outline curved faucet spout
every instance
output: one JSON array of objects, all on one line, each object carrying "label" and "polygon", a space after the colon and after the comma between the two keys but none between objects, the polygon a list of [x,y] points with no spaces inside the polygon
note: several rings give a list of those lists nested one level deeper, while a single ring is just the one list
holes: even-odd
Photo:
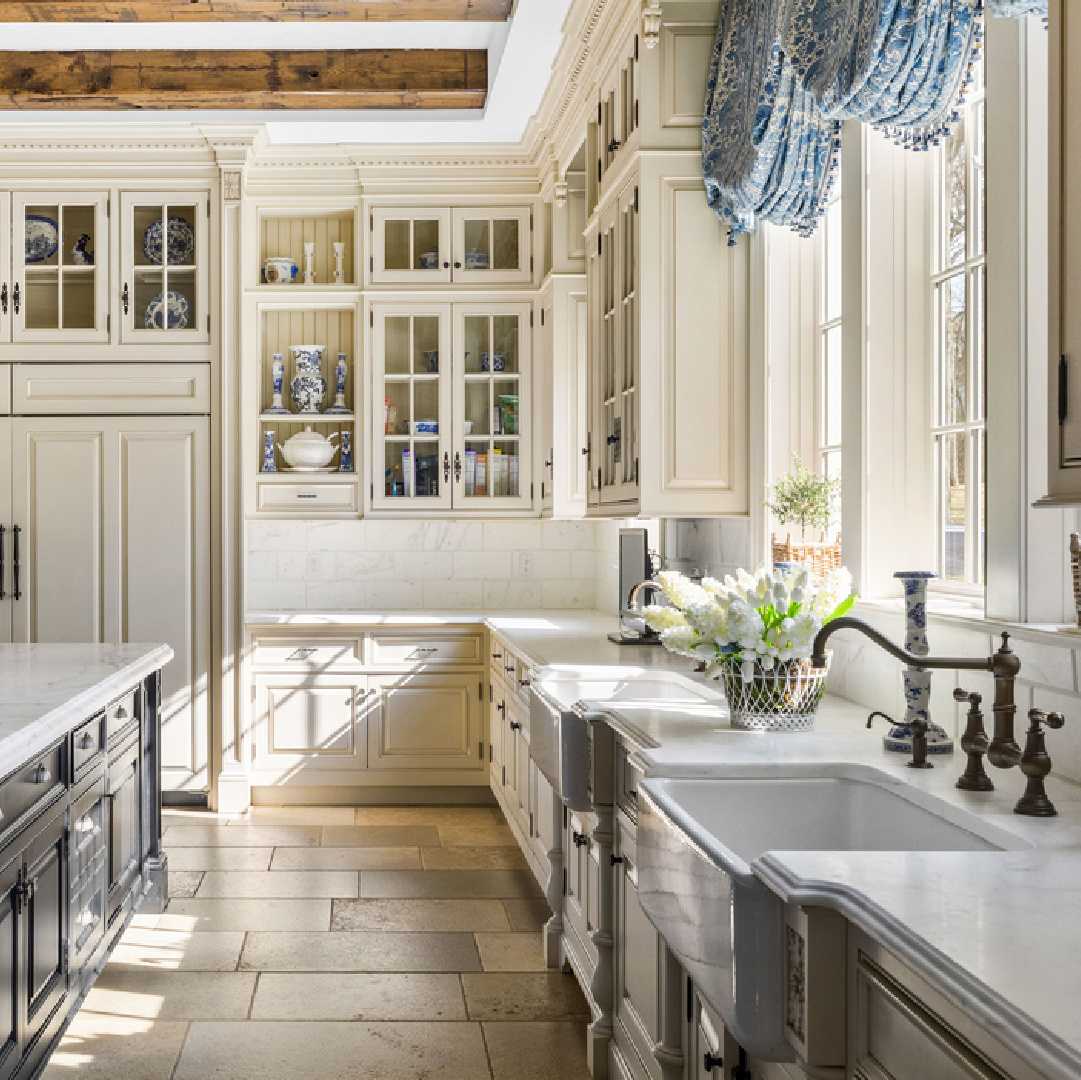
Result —
[{"label": "curved faucet spout", "polygon": [[824,668],[827,662],[825,645],[831,636],[839,631],[847,629],[857,630],[898,660],[911,666],[930,669],[994,670],[994,658],[958,658],[919,656],[910,652],[893,642],[880,632],[859,618],[846,616],[832,620],[821,628],[814,641],[811,662],[816,669]]}]

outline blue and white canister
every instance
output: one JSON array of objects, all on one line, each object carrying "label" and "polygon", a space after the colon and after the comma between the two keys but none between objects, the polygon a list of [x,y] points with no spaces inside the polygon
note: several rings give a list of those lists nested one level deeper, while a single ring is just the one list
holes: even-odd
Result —
[{"label": "blue and white canister", "polygon": [[352,433],[346,429],[341,432],[340,459],[339,473],[351,473],[354,471],[352,450]]},{"label": "blue and white canister", "polygon": [[275,454],[275,430],[266,430],[264,433],[264,439],[263,462],[261,470],[262,473],[277,473]]}]

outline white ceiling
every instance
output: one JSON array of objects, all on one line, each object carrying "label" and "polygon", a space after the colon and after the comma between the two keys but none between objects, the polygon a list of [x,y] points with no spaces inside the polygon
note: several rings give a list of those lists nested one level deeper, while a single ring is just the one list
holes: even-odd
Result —
[{"label": "white ceiling", "polygon": [[489,52],[489,97],[485,110],[337,111],[283,112],[277,111],[183,111],[69,112],[0,110],[0,123],[35,125],[113,123],[266,123],[270,141],[277,144],[384,143],[517,143],[543,96],[562,37],[562,27],[573,0],[518,0],[515,16],[507,23],[454,22],[262,23],[177,24],[55,23],[0,24],[0,39],[4,50],[41,51],[72,51],[86,49],[167,49],[486,48]]}]

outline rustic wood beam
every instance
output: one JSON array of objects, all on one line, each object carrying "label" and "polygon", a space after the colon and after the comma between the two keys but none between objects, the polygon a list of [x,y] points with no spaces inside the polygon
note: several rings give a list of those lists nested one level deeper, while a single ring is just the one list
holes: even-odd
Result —
[{"label": "rustic wood beam", "polygon": [[244,109],[482,109],[487,95],[487,54],[485,50],[111,50],[76,52],[0,52],[0,107],[19,110]]},{"label": "rustic wood beam", "polygon": [[514,0],[0,0],[0,23],[53,22],[243,22],[324,21],[369,22],[433,20],[440,21],[507,21]]}]

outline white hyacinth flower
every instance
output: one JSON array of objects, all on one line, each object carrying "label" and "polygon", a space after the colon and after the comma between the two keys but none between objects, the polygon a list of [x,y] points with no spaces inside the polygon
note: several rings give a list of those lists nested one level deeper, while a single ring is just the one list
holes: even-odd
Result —
[{"label": "white hyacinth flower", "polygon": [[659,633],[667,629],[686,625],[686,620],[683,614],[676,608],[660,605],[648,605],[641,611],[646,623],[654,632]]}]

